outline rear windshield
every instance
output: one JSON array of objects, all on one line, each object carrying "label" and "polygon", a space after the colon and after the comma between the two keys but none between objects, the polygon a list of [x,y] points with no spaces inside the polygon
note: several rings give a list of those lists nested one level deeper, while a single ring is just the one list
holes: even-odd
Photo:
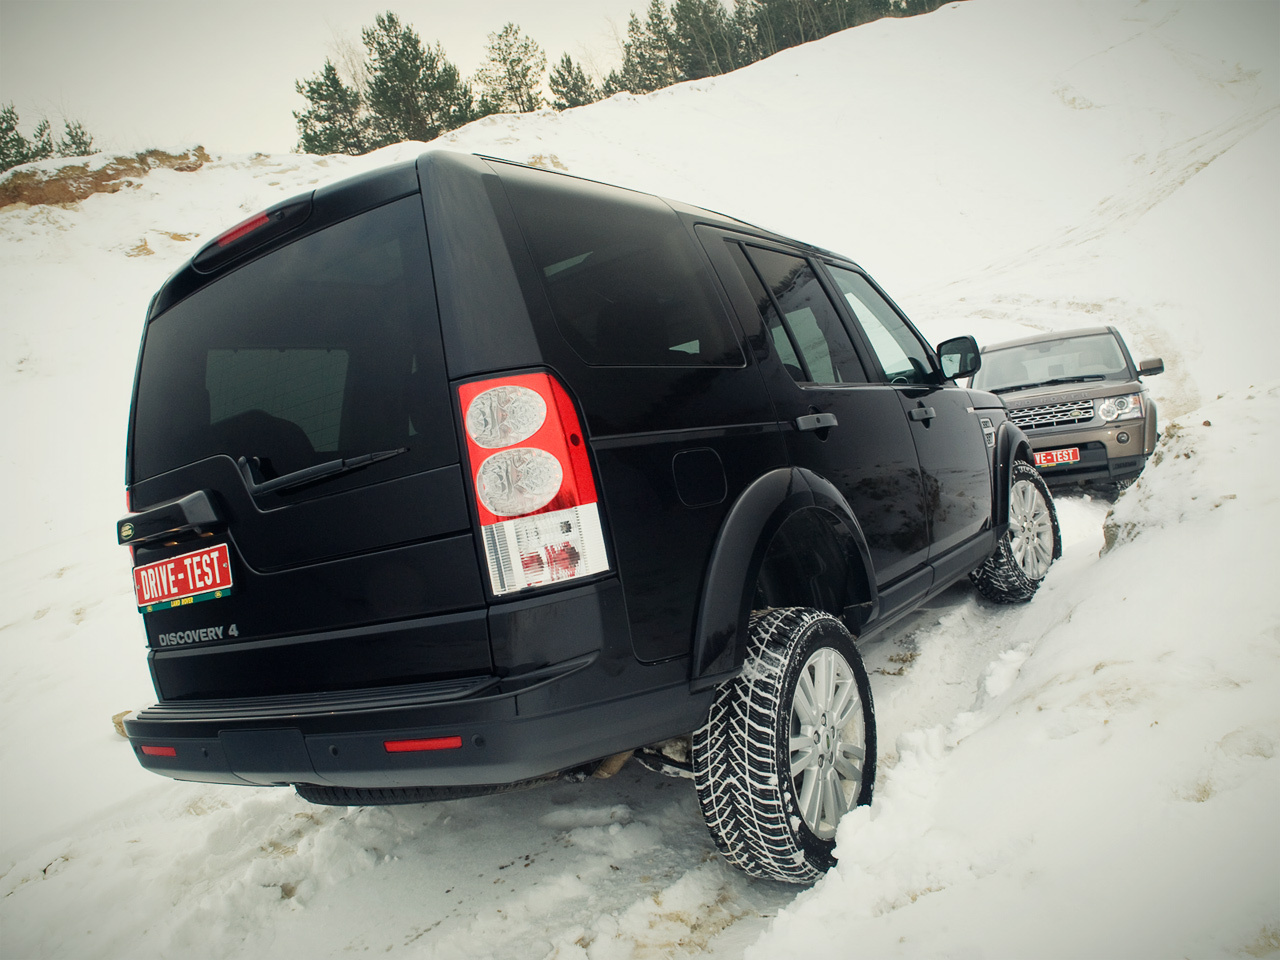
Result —
[{"label": "rear windshield", "polygon": [[675,212],[660,199],[614,187],[514,168],[503,172],[503,183],[546,290],[560,331],[577,354],[589,364],[629,366],[742,365],[743,357],[723,307],[712,292],[706,266]]},{"label": "rear windshield", "polygon": [[248,264],[187,298],[149,324],[144,342],[133,428],[133,478],[138,481],[217,454],[258,459],[263,480],[319,463],[404,447],[409,449],[376,474],[380,479],[457,461],[437,323],[432,302],[422,208],[418,197],[409,197],[336,224]]},{"label": "rear windshield", "polygon": [[1108,332],[1042,341],[1013,347],[992,349],[983,352],[981,366],[972,381],[973,386],[989,391],[1014,389],[1018,387],[1061,382],[1079,382],[1133,379],[1133,374],[1114,336]]}]

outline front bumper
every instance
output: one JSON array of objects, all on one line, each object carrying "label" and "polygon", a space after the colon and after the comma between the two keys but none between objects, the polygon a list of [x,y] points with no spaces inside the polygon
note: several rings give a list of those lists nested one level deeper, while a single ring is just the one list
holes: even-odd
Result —
[{"label": "front bumper", "polygon": [[1039,471],[1049,484],[1118,482],[1135,478],[1141,473],[1155,442],[1154,428],[1142,420],[1118,422],[1104,427],[1091,426],[1087,428],[1056,428],[1026,431],[1035,452],[1045,452],[1074,447],[1080,451],[1080,461],[1042,466]]}]

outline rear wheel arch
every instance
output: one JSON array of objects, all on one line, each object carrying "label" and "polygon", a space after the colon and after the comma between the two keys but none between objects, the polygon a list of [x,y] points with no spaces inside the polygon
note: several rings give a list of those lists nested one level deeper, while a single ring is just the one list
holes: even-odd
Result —
[{"label": "rear wheel arch", "polygon": [[873,612],[876,596],[868,549],[861,528],[844,498],[829,481],[803,468],[782,468],[764,475],[748,486],[729,511],[719,533],[708,568],[696,625],[691,676],[694,689],[704,689],[729,678],[742,666],[746,653],[748,617],[756,605],[813,607],[850,619],[855,633]]}]

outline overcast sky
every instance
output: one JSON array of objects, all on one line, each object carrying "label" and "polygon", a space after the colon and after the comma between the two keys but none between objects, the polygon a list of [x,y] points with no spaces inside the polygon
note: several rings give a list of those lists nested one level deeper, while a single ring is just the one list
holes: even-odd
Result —
[{"label": "overcast sky", "polygon": [[294,82],[317,73],[342,39],[359,46],[360,29],[389,8],[415,29],[426,44],[442,43],[448,58],[470,79],[483,60],[487,36],[511,21],[542,46],[551,65],[567,52],[599,75],[620,63],[618,39],[624,35],[630,10],[643,14],[647,0],[323,0],[0,0],[0,104],[14,103],[28,137],[40,115],[49,117],[60,135],[62,118],[83,121],[100,149],[127,150],[200,144],[217,153],[288,152],[298,141],[292,111],[305,108],[305,100],[294,92]]}]

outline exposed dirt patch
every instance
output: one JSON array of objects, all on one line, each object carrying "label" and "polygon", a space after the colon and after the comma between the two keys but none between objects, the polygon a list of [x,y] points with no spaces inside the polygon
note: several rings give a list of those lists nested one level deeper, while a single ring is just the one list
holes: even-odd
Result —
[{"label": "exposed dirt patch", "polygon": [[85,164],[69,164],[54,171],[42,169],[16,169],[0,181],[0,209],[18,203],[33,206],[44,204],[63,205],[75,203],[97,193],[116,193],[125,188],[138,186],[136,181],[155,169],[163,167],[180,172],[195,172],[211,159],[203,147],[197,146],[186,153],[173,154],[158,150],[145,151],[134,155],[113,157],[105,164],[91,171]]}]

